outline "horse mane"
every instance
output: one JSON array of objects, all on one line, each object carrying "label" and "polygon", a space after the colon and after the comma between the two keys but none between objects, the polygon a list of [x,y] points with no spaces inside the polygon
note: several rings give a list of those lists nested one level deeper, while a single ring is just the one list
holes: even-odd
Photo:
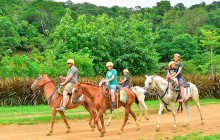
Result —
[{"label": "horse mane", "polygon": [[80,82],[79,85],[82,84],[84,84],[94,86],[99,87],[99,86],[91,83],[85,82]]}]

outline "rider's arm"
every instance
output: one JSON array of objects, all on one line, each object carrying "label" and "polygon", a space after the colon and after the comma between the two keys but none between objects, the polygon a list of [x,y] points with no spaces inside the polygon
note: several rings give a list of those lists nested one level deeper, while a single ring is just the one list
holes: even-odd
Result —
[{"label": "rider's arm", "polygon": [[67,76],[69,77],[66,77],[64,82],[63,83],[64,85],[68,83],[73,76],[75,74],[71,73]]},{"label": "rider's arm", "polygon": [[127,79],[123,79],[125,80],[122,80],[118,83],[120,84],[124,83]]},{"label": "rider's arm", "polygon": [[106,83],[112,81],[115,77],[115,75],[113,75],[110,79],[106,79],[105,83],[106,81]]},{"label": "rider's arm", "polygon": [[182,67],[179,67],[178,71],[175,75],[174,78],[180,74],[182,70]]},{"label": "rider's arm", "polygon": [[174,72],[174,73],[169,76],[171,77],[175,77],[176,76],[176,72]]}]

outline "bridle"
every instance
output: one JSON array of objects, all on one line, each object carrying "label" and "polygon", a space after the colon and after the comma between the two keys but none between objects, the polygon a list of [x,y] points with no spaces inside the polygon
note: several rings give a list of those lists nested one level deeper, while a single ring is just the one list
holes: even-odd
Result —
[{"label": "bridle", "polygon": [[[42,85],[35,88],[37,89],[41,89],[40,88],[45,86],[46,85],[51,82],[53,82],[53,80],[51,80],[46,82]],[[37,79],[37,83],[34,85],[38,85],[41,80],[44,79],[42,80],[47,81],[43,78],[45,77],[41,77]]]}]

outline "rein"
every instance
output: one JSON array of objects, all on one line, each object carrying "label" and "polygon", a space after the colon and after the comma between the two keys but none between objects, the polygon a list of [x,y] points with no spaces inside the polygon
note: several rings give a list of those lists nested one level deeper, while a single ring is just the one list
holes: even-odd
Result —
[{"label": "rein", "polygon": [[[163,95],[161,97],[158,93],[158,96],[163,103],[167,106],[168,104],[162,99],[167,93],[168,95],[169,82],[168,80],[168,84],[166,89]],[[162,90],[161,89],[161,91],[162,91]]]}]

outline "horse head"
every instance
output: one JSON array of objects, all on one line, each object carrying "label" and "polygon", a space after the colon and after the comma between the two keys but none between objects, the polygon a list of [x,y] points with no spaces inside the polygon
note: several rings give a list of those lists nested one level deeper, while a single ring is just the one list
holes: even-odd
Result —
[{"label": "horse head", "polygon": [[52,82],[52,80],[46,75],[42,73],[42,75],[35,80],[31,86],[31,89],[34,90],[38,90],[44,87],[44,85],[45,85],[50,82]]},{"label": "horse head", "polygon": [[75,83],[74,88],[72,90],[72,94],[75,95],[77,96],[75,97],[80,97],[83,93],[84,95],[84,93],[81,87],[81,83]]},{"label": "horse head", "polygon": [[144,88],[147,92],[148,93],[152,94],[153,93],[155,92],[155,83],[154,79],[155,75],[153,75],[149,76],[145,75],[146,79],[144,84],[145,84]]}]

